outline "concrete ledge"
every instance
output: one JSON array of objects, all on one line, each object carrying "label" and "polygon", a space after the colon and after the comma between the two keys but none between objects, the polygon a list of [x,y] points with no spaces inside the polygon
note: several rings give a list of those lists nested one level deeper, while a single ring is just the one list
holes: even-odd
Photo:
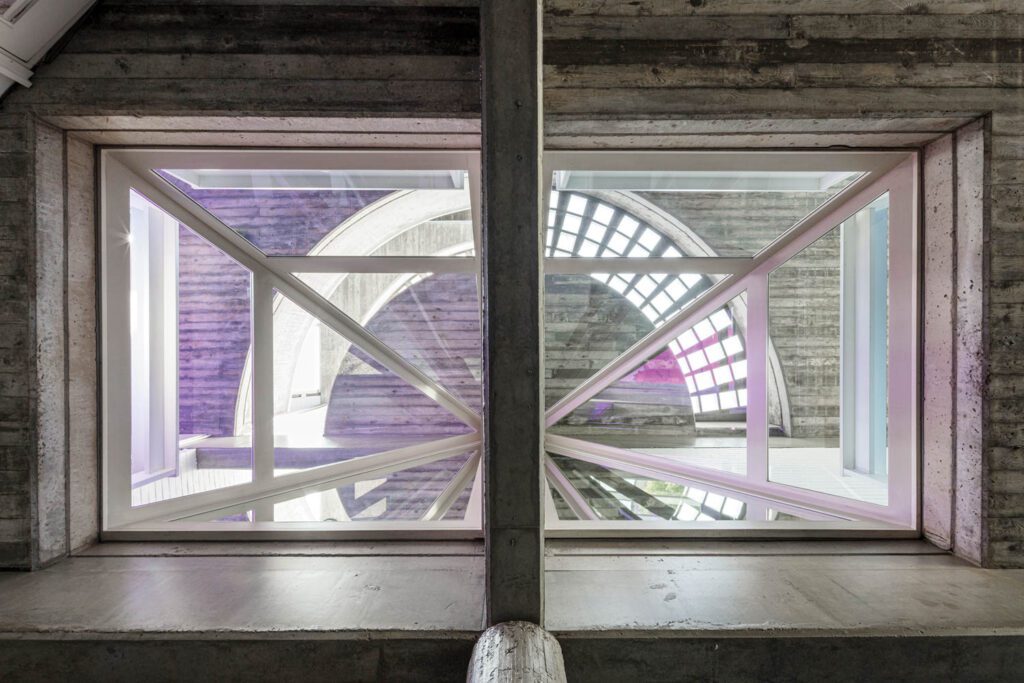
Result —
[{"label": "concrete ledge", "polygon": [[715,681],[858,682],[880,680],[931,683],[935,681],[1015,681],[1024,666],[1024,636],[945,636],[883,637],[843,636],[706,637],[660,633],[646,635],[619,632],[612,634],[585,634],[557,633],[570,679],[599,683],[603,681]]},{"label": "concrete ledge", "polygon": [[51,637],[0,635],[0,681],[41,681],[62,680],[157,683],[164,681],[225,681],[300,680],[308,683],[347,681],[464,681],[477,633],[446,635],[373,634],[363,633],[317,637],[308,634],[285,638],[238,638],[236,633],[222,638],[212,634],[147,634],[146,638],[97,634],[55,634]]}]

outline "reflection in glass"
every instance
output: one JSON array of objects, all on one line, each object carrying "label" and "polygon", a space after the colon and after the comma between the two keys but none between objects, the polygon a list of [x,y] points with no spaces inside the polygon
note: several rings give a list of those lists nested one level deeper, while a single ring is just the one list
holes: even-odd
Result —
[{"label": "reflection in glass", "polygon": [[[273,515],[276,522],[357,522],[417,521],[423,517],[472,455],[468,453],[396,472],[307,493],[274,505]],[[472,484],[471,480],[454,501],[444,519],[462,519],[465,515]]]},{"label": "reflection in glass", "polygon": [[356,256],[397,256],[472,255],[473,232],[470,214],[469,185],[465,171],[374,171],[230,170],[161,170],[158,174],[212,215],[269,256],[333,255]]},{"label": "reflection in glass", "polygon": [[[687,485],[644,477],[561,456],[551,455],[553,461],[600,519],[614,521],[732,521],[748,519],[748,504],[737,497],[725,496],[705,489],[696,484]],[[569,506],[557,491],[552,491],[559,519],[576,519]]]},{"label": "reflection in glass", "polygon": [[[574,437],[668,458],[687,464],[743,474],[746,470],[747,367],[745,344],[746,295],[740,295],[710,315],[697,321],[666,346],[550,428],[551,433]],[[620,320],[629,321],[625,316],[609,320],[594,313],[595,334],[606,335],[616,330]],[[594,305],[595,312],[606,312],[628,307],[609,290],[605,292],[606,301]],[[553,376],[559,369],[557,361],[548,360],[547,372]],[[582,349],[593,349],[596,345],[592,342],[579,344]],[[571,361],[573,354],[564,354]]]},{"label": "reflection in glass", "polygon": [[353,344],[286,297],[277,294],[274,308],[274,419],[275,473],[281,474],[466,433],[472,430],[419,390],[389,370],[364,350]]},{"label": "reflection in glass", "polygon": [[855,172],[705,172],[555,171],[547,222],[547,257],[621,257],[644,258],[694,256],[751,257],[859,177]]},{"label": "reflection in glass", "polygon": [[[481,402],[481,365],[480,306],[477,291],[477,275],[472,273],[297,273],[299,278],[411,363],[472,408],[479,410]],[[329,355],[334,352],[329,348],[322,353]]]}]

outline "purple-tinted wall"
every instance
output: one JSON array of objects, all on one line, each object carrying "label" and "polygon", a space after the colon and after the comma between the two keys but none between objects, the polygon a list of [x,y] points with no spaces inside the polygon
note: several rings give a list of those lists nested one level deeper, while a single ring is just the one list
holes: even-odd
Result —
[{"label": "purple-tinted wall", "polygon": [[179,377],[178,381],[179,429],[181,434],[205,434],[220,436],[233,434],[237,391],[249,346],[251,332],[250,275],[248,271],[184,226],[179,226],[178,336],[179,346]]},{"label": "purple-tinted wall", "polygon": [[[462,274],[439,274],[414,284],[390,300],[367,324],[368,330],[475,409],[480,408],[481,394],[479,378],[481,361],[480,313],[475,276]],[[354,348],[350,353],[377,370],[377,374],[341,374],[336,378],[330,398],[324,433],[333,436],[377,434],[402,438],[430,434],[439,437],[466,433],[468,428],[445,409],[397,376],[386,370],[362,351]]]},{"label": "purple-tinted wall", "polygon": [[[251,337],[250,277],[248,271],[182,225],[179,234],[179,429],[181,434],[233,435],[237,394]],[[307,192],[278,192],[222,190],[197,191],[175,182],[202,206],[269,254],[305,254],[331,230],[369,203],[387,193]]]}]

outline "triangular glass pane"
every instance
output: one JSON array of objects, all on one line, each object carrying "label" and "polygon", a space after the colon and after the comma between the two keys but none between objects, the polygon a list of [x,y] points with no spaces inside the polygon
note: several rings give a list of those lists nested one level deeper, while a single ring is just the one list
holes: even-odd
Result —
[{"label": "triangular glass pane", "polygon": [[[418,521],[423,517],[466,462],[473,456],[471,452],[411,468],[306,494],[274,504],[274,522],[401,522]],[[469,491],[453,504],[449,513],[459,518],[464,514]]]},{"label": "triangular glass pane", "polygon": [[747,373],[745,333],[746,307],[745,295],[740,295],[684,331],[674,340],[550,428],[550,433],[570,436],[658,456],[686,464],[742,474],[746,471],[746,439]]},{"label": "triangular glass pane", "polygon": [[162,169],[158,174],[211,214],[269,256],[329,255],[374,256],[428,255],[443,254],[472,255],[473,239],[468,183],[465,171],[377,172],[369,171],[229,170]]},{"label": "triangular glass pane", "polygon": [[545,275],[545,400],[548,408],[635,343],[692,303],[712,285],[717,276],[694,274],[618,274],[595,273],[588,275]]},{"label": "triangular glass pane", "polygon": [[480,305],[477,290],[477,275],[470,273],[296,273],[300,279],[430,377],[478,412],[481,406],[481,345]]},{"label": "triangular glass pane", "polygon": [[281,474],[471,432],[470,428],[445,409],[373,358],[368,352],[347,340],[286,297],[277,294],[274,305],[274,421],[275,473]]},{"label": "triangular glass pane", "polygon": [[888,283],[888,195],[883,196],[828,232],[769,274],[769,337],[777,353],[787,394],[788,420],[769,436],[769,480],[822,493],[882,505],[888,501],[887,389]]},{"label": "triangular glass pane", "polygon": [[[242,382],[251,342],[251,272],[132,190],[130,202],[130,280],[132,471],[132,505],[142,505],[252,481],[252,449],[245,422],[236,407],[248,401],[248,385]],[[231,457],[214,457],[228,451]]]},{"label": "triangular glass pane", "polygon": [[555,171],[547,221],[546,257],[636,257],[647,258],[688,256],[751,257],[816,208],[848,186],[860,174],[839,170],[832,172],[747,171],[684,173]]},{"label": "triangular glass pane", "polygon": [[[688,485],[645,477],[554,454],[551,458],[602,521],[679,521],[683,522],[702,521],[762,521],[743,498],[735,493],[727,495],[709,490],[696,483]],[[571,512],[564,519],[572,519]]]}]

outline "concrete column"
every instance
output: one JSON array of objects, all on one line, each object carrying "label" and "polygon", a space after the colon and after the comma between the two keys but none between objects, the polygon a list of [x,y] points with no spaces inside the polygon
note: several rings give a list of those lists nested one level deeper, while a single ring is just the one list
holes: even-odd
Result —
[{"label": "concrete column", "polygon": [[486,592],[488,625],[517,620],[542,624],[543,614],[542,378],[541,253],[541,158],[540,18],[543,14],[538,0],[497,0],[481,4],[483,215],[483,268],[485,421],[484,476],[487,563]]}]

